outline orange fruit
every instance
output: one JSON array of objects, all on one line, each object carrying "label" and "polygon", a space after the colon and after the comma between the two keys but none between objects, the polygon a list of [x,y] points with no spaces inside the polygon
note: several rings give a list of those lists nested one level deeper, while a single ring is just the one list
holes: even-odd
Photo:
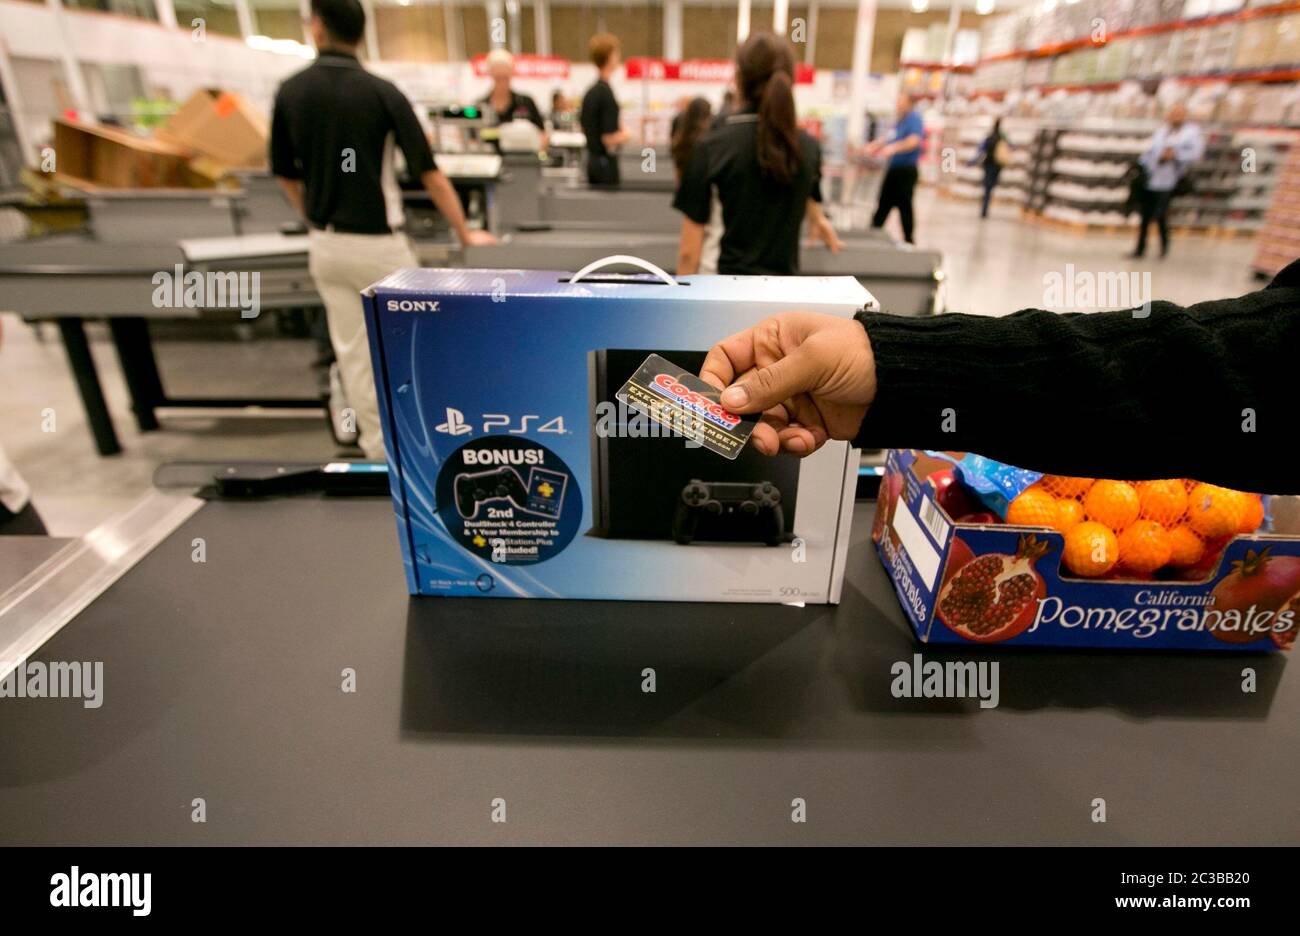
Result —
[{"label": "orange fruit", "polygon": [[1052,475],[1044,475],[1040,482],[1048,491],[1059,497],[1068,498],[1082,497],[1094,483],[1094,479]]},{"label": "orange fruit", "polygon": [[1140,511],[1140,502],[1137,492],[1133,486],[1126,482],[1105,479],[1096,481],[1088,492],[1084,500],[1085,511],[1089,519],[1096,521],[1116,532],[1120,531],[1137,519]]},{"label": "orange fruit", "polygon": [[1057,501],[1057,522],[1052,526],[1063,534],[1084,521],[1085,517],[1083,505],[1075,499],[1063,499]]},{"label": "orange fruit", "polygon": [[1248,534],[1256,532],[1262,524],[1264,519],[1264,510],[1261,496],[1253,494],[1245,494],[1246,506],[1241,523],[1238,527],[1236,532],[1242,534]]},{"label": "orange fruit", "polygon": [[1188,526],[1184,524],[1179,524],[1168,531],[1168,538],[1171,549],[1169,564],[1178,567],[1187,567],[1196,565],[1201,559],[1204,553],[1205,547],[1204,541]]},{"label": "orange fruit", "polygon": [[1009,503],[1005,519],[1008,524],[1026,526],[1039,526],[1054,527],[1058,517],[1056,498],[1046,491],[1034,485],[1026,489]]},{"label": "orange fruit", "polygon": [[1166,526],[1173,526],[1184,516],[1187,506],[1187,491],[1182,479],[1169,479],[1138,482],[1136,488],[1140,503],[1140,517],[1156,521]]},{"label": "orange fruit", "polygon": [[1143,575],[1151,573],[1169,563],[1172,553],[1172,546],[1165,528],[1158,521],[1144,519],[1133,522],[1118,536],[1119,561],[1126,570]]},{"label": "orange fruit", "polygon": [[1211,484],[1199,483],[1190,491],[1188,509],[1188,521],[1193,530],[1206,539],[1234,534],[1242,524],[1248,509],[1247,496],[1239,492]]},{"label": "orange fruit", "polygon": [[1085,521],[1072,528],[1065,536],[1063,559],[1065,565],[1071,572],[1083,577],[1096,577],[1105,574],[1117,563],[1119,550],[1117,538],[1113,531],[1099,522]]}]

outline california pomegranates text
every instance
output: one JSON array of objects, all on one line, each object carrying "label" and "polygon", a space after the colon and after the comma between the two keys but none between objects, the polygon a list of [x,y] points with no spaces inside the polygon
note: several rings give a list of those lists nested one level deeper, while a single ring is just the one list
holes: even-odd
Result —
[{"label": "california pomegranates text", "polygon": [[[1066,605],[1058,596],[1047,597],[1039,601],[1036,616],[1028,632],[1033,633],[1041,624],[1052,624],[1067,629],[1102,630],[1129,632],[1137,639],[1149,638],[1167,629],[1229,633],[1244,639],[1259,639],[1274,633],[1289,633],[1297,626],[1293,610],[1272,611],[1252,605],[1245,609],[1218,609],[1211,607],[1189,607],[1180,600],[1185,597],[1147,590],[1138,594],[1137,602],[1148,607],[1115,608]],[[1176,603],[1182,606],[1169,607]]]}]

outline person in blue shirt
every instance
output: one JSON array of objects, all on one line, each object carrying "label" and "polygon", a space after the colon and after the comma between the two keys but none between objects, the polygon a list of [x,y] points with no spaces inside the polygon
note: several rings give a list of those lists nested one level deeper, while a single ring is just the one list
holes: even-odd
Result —
[{"label": "person in blue shirt", "polygon": [[888,141],[874,141],[865,148],[866,155],[889,160],[880,191],[878,206],[872,221],[873,228],[882,228],[893,209],[897,207],[906,243],[913,244],[913,196],[918,177],[918,166],[924,139],[924,124],[910,95],[902,91],[897,98],[897,111],[900,116],[893,135]]},{"label": "person in blue shirt", "polygon": [[1204,155],[1204,142],[1199,127],[1187,122],[1187,111],[1183,104],[1175,103],[1167,111],[1165,124],[1157,130],[1149,147],[1138,160],[1146,173],[1145,190],[1142,195],[1139,235],[1133,258],[1141,258],[1145,254],[1148,229],[1152,220],[1156,220],[1161,242],[1161,258],[1167,255],[1169,242],[1167,215],[1171,199],[1179,182],[1191,166]]}]

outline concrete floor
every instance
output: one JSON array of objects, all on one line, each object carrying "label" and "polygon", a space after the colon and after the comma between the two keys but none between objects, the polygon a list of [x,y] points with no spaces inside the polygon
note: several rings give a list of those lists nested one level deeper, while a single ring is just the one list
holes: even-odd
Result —
[{"label": "concrete floor", "polygon": [[[128,507],[148,488],[157,465],[174,460],[241,459],[328,460],[338,452],[322,418],[167,418],[162,431],[141,435],[136,431],[115,355],[102,329],[91,330],[95,357],[124,450],[112,458],[97,457],[58,335],[48,328],[44,339],[14,316],[5,313],[0,351],[0,440],[33,489],[35,503],[53,535],[78,536]],[[1079,271],[1102,273],[1126,271],[1150,272],[1153,296],[1183,303],[1240,294],[1257,288],[1248,271],[1253,249],[1249,239],[1181,238],[1166,260],[1128,261],[1131,237],[1098,233],[1084,235],[1022,221],[1017,208],[996,204],[991,219],[980,221],[975,203],[939,199],[927,189],[918,194],[917,242],[943,251],[948,277],[948,309],[994,316],[1045,304],[1044,276],[1065,273],[1067,262]],[[261,339],[251,342],[170,340],[157,343],[160,366],[168,389],[174,393],[311,395],[315,386],[308,366],[316,350],[308,340]],[[55,432],[42,432],[43,410],[55,413]]]}]

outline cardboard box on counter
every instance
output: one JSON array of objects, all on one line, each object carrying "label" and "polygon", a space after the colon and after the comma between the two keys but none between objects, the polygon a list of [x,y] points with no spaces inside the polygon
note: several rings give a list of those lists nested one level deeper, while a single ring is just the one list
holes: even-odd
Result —
[{"label": "cardboard box on counter", "polygon": [[54,141],[57,177],[80,188],[149,188],[194,187],[187,165],[190,154],[184,148],[165,141],[142,138],[120,128],[87,124],[61,118],[54,121]]},{"label": "cardboard box on counter", "polygon": [[184,147],[203,157],[229,168],[263,168],[266,164],[269,132],[266,116],[249,104],[238,93],[204,89],[195,92],[155,134],[156,139],[177,146]]}]

